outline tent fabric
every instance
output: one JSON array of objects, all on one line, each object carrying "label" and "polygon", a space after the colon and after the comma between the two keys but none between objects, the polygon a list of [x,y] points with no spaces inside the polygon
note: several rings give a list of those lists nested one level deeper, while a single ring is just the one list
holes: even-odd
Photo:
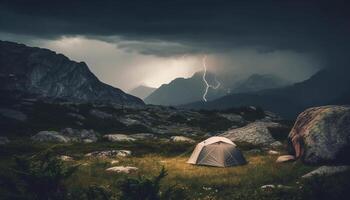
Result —
[{"label": "tent fabric", "polygon": [[193,164],[213,166],[220,167],[226,167],[240,165],[247,163],[245,159],[240,151],[232,141],[226,138],[220,137],[212,137],[198,144],[192,154],[187,163]]}]

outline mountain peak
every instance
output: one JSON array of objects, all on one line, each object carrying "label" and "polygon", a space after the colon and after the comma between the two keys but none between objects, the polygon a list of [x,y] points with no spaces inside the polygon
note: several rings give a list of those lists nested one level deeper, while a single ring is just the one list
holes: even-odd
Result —
[{"label": "mountain peak", "polygon": [[136,97],[129,95],[118,89],[101,82],[89,69],[85,62],[76,62],[63,55],[50,50],[34,47],[29,47],[25,45],[11,42],[0,41],[0,61],[1,65],[0,72],[0,90],[9,91],[17,91],[37,95],[38,98],[53,99],[59,99],[77,102],[93,102],[110,103],[128,105],[143,105],[144,103]]}]

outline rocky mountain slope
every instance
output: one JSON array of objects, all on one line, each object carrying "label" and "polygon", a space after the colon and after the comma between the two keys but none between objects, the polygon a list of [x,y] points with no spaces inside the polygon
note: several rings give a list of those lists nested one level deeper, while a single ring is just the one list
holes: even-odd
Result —
[{"label": "rocky mountain slope", "polygon": [[[186,79],[182,78],[178,78],[167,84],[162,85],[161,87],[156,90],[149,96],[145,100],[146,103],[160,105],[181,105],[197,101],[202,101],[203,93],[205,89],[205,85],[202,78],[203,74],[202,72],[197,72],[190,78]],[[254,74],[245,79],[239,80],[235,77],[231,77],[228,79],[223,80],[219,78],[221,85],[218,89],[215,90],[210,87],[208,91],[207,98],[210,101],[224,96],[230,93],[251,92],[266,89],[276,88],[288,85],[290,83],[282,79],[270,74],[260,75],[262,74]],[[215,75],[211,73],[207,73],[207,78],[208,82],[212,85],[216,85]]]},{"label": "rocky mountain slope", "polygon": [[187,108],[206,109],[225,109],[230,107],[234,107],[246,105],[253,105],[260,106],[266,110],[270,110],[287,118],[293,118],[304,109],[310,107],[336,103],[349,104],[348,97],[350,86],[350,77],[349,75],[350,69],[343,67],[339,67],[337,68],[327,68],[320,71],[305,81],[281,88],[265,90],[251,93],[243,93],[228,95],[210,102],[205,103],[201,102],[197,102],[186,105]]},{"label": "rocky mountain slope", "polygon": [[130,94],[134,96],[138,97],[142,99],[145,99],[147,97],[157,89],[157,88],[150,87],[142,85],[139,86],[131,90],[129,93]]},{"label": "rocky mountain slope", "polygon": [[84,62],[77,62],[70,60],[62,54],[58,54],[47,49],[35,48],[11,42],[0,41],[0,89],[4,94],[4,91],[9,92],[24,93],[33,95],[37,98],[46,99],[60,99],[77,102],[95,102],[110,103],[126,105],[144,105],[143,101],[136,97],[127,94],[119,89],[103,83],[92,73]]}]

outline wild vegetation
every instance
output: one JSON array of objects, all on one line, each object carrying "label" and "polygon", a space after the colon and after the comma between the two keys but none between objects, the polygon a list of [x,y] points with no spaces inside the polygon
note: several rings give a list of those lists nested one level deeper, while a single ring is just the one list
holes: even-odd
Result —
[{"label": "wild vegetation", "polygon": [[[0,154],[2,158],[0,163],[1,181],[0,194],[2,199],[131,199],[251,199],[344,199],[348,193],[350,173],[348,172],[332,177],[318,177],[305,181],[299,177],[315,168],[311,166],[306,166],[299,162],[293,163],[275,163],[276,155],[270,155],[263,151],[249,151],[254,147],[240,145],[248,162],[248,165],[228,168],[220,168],[190,165],[186,162],[194,146],[184,143],[173,143],[158,141],[142,141],[131,143],[117,143],[102,142],[90,144],[37,144],[24,141],[18,141],[1,147]],[[109,158],[89,158],[83,155],[94,150],[127,149],[132,151],[133,155],[129,157]],[[129,174],[107,172],[106,168],[116,166],[110,161],[118,161],[117,165],[130,166],[136,166],[138,170]],[[283,185],[283,187],[265,190],[260,187],[266,184]],[[73,161],[62,161],[57,157],[61,155],[68,155],[73,157]]]}]

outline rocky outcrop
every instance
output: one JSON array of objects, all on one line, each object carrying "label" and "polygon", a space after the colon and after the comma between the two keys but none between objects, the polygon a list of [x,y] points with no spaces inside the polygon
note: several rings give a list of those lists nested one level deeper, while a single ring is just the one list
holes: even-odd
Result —
[{"label": "rocky outcrop", "polygon": [[321,107],[315,107],[306,110],[299,115],[289,135],[289,139],[293,147],[294,152],[297,158],[301,158],[304,162],[312,164],[329,163],[349,163],[348,153],[350,152],[350,106],[323,106]]},{"label": "rocky outcrop", "polygon": [[324,166],[317,168],[317,169],[310,172],[302,176],[302,178],[310,178],[314,176],[327,176],[332,175],[338,173],[344,172],[345,171],[350,170],[350,166]]},{"label": "rocky outcrop", "polygon": [[247,125],[243,127],[229,130],[220,135],[221,136],[228,138],[234,142],[242,142],[254,145],[261,146],[268,146],[272,144],[275,145],[276,140],[272,137],[270,130],[270,129],[275,128],[280,128],[284,127],[281,124],[273,122],[262,122],[258,121],[260,122],[254,122]]},{"label": "rocky outcrop", "polygon": [[0,41],[0,90],[21,92],[25,93],[34,94],[43,99],[60,99],[78,102],[93,102],[110,103],[122,105],[144,105],[143,101],[136,97],[129,95],[118,89],[103,83],[92,73],[84,62],[77,62],[70,60],[65,56],[46,49],[34,48],[15,43]]},{"label": "rocky outcrop", "polygon": [[107,158],[120,157],[124,157],[129,156],[133,153],[131,151],[127,150],[108,150],[104,151],[95,151],[84,155],[87,157],[100,158]]},{"label": "rocky outcrop", "polygon": [[124,134],[106,134],[108,135],[104,135],[103,138],[107,139],[108,141],[115,142],[131,142],[136,140],[136,139]]},{"label": "rocky outcrop", "polygon": [[53,142],[62,143],[66,143],[70,142],[69,138],[66,137],[62,135],[58,132],[54,131],[40,131],[35,135],[31,137],[32,140],[38,142]]},{"label": "rocky outcrop", "polygon": [[66,143],[71,142],[90,143],[95,142],[98,140],[97,135],[99,134],[92,130],[86,130],[84,129],[80,130],[69,128],[65,128],[59,132],[55,131],[41,131],[31,137],[32,140],[38,142],[49,142]]}]

